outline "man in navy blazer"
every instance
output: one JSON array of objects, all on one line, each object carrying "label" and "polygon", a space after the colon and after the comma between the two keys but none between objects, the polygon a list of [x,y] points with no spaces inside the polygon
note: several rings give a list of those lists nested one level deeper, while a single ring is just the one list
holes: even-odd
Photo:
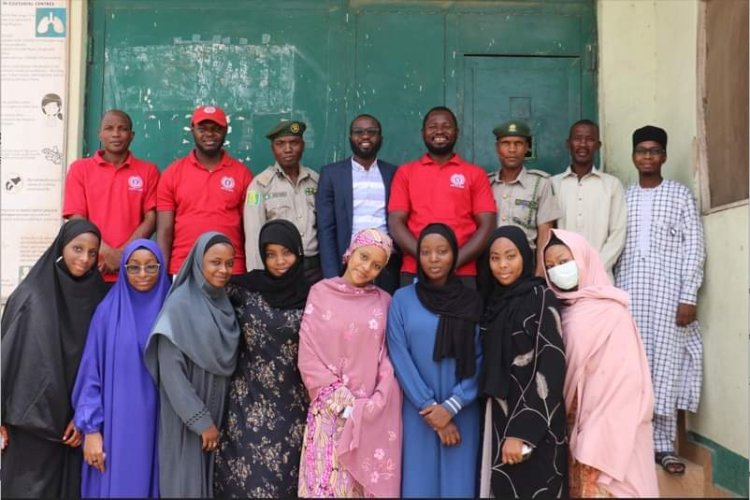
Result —
[{"label": "man in navy blazer", "polygon": [[[353,155],[345,160],[324,166],[320,171],[316,203],[319,251],[324,279],[340,276],[344,268],[342,258],[356,231],[373,227],[387,231],[387,207],[391,185],[397,166],[378,159],[377,155],[382,143],[381,126],[379,121],[371,115],[363,114],[358,116],[351,122],[349,139]],[[376,284],[391,294],[398,288],[401,256],[395,248],[389,263],[376,280]]]}]

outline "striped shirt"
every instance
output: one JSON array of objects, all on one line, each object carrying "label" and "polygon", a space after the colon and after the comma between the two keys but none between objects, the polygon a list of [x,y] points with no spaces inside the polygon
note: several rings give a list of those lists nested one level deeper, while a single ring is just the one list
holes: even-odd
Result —
[{"label": "striped shirt", "polygon": [[386,233],[386,200],[385,185],[376,160],[368,170],[352,158],[352,174],[353,184],[352,188],[353,200],[352,237],[361,230],[371,228],[377,228]]}]

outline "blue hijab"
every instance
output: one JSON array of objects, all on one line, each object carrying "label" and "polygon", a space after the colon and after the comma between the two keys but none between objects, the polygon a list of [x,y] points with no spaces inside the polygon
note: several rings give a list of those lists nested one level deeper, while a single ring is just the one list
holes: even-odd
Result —
[{"label": "blue hijab", "polygon": [[[87,497],[158,497],[157,449],[158,397],[157,389],[144,364],[142,352],[170,287],[165,261],[159,248],[152,240],[138,239],[129,244],[122,253],[118,280],[98,307],[91,321],[88,337],[73,391],[72,400],[75,411],[74,420],[76,427],[85,433],[101,432],[107,457],[103,474],[84,463],[82,474],[82,496]],[[125,265],[137,249],[145,249],[153,253],[160,265],[156,284],[151,290],[144,292],[137,291],[129,284]]]}]

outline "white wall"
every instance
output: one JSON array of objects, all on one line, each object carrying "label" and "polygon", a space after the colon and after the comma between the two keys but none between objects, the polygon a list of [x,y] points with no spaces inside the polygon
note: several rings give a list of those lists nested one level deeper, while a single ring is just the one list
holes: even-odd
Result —
[{"label": "white wall", "polygon": [[[604,169],[620,177],[626,184],[634,182],[637,176],[630,157],[632,148],[631,137],[633,130],[647,123],[665,128],[669,134],[668,157],[663,174],[690,186],[698,196],[694,142],[697,132],[697,82],[698,0],[597,0],[600,60],[599,105],[604,150],[602,154]],[[702,327],[705,351],[704,360],[705,377],[701,405],[697,414],[690,416],[688,423],[690,429],[745,457],[748,452],[748,210],[747,205],[703,216],[708,255],[704,285],[699,295],[699,317]]]},{"label": "white wall", "polygon": [[664,168],[665,176],[693,186],[693,139],[696,134],[696,58],[698,0],[599,0],[597,5],[599,37],[599,104],[603,143],[603,163],[605,170],[617,175],[627,184],[634,182],[637,176],[630,157],[632,148],[632,131],[648,123],[664,128],[669,134],[668,160]]},{"label": "white wall", "polygon": [[699,315],[704,343],[704,381],[701,405],[697,414],[689,417],[688,428],[743,456],[748,457],[748,225],[748,205],[709,214],[703,218],[707,244],[706,278],[699,297]]}]

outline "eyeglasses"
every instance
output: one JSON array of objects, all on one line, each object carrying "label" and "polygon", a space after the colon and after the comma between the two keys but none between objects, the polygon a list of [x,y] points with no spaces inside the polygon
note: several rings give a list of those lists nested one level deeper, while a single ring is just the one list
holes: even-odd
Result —
[{"label": "eyeglasses", "polygon": [[380,133],[380,129],[378,128],[354,128],[352,129],[351,130],[351,135],[356,136],[361,136],[366,134],[369,135],[376,135]]},{"label": "eyeglasses", "polygon": [[160,264],[155,264],[140,265],[130,264],[125,266],[127,273],[132,275],[139,274],[143,269],[146,274],[152,275],[158,273],[160,268]]},{"label": "eyeglasses", "polygon": [[634,149],[634,153],[638,155],[644,156],[648,155],[655,156],[663,155],[666,151],[662,148],[655,147],[653,148],[646,148],[638,147]]}]

